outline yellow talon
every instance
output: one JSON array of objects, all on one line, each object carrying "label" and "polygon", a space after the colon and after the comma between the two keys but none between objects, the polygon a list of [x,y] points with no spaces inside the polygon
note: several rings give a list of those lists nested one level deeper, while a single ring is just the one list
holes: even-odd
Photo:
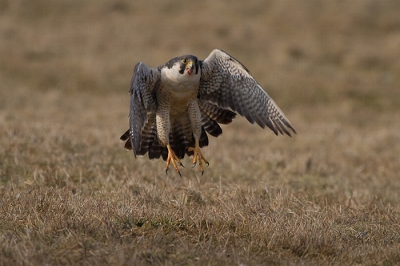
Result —
[{"label": "yellow talon", "polygon": [[183,167],[183,166],[180,160],[172,149],[170,145],[168,144],[167,143],[168,155],[166,163],[166,168],[165,170],[166,174],[168,172],[170,163],[172,162],[172,164],[176,172],[182,177],[182,176],[178,168],[177,164],[178,164]]},{"label": "yellow talon", "polygon": [[197,139],[195,142],[195,147],[190,147],[189,146],[188,151],[193,151],[193,163],[192,167],[195,167],[197,163],[198,162],[199,162],[199,166],[202,174],[203,176],[204,171],[203,164],[203,160],[207,165],[208,167],[209,163],[204,157],[202,154],[201,149],[199,146],[199,143]]}]

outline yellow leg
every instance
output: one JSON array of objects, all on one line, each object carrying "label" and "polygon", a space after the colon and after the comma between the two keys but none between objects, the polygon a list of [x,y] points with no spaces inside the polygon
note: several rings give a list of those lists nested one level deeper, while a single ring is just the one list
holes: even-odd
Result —
[{"label": "yellow leg", "polygon": [[201,149],[199,146],[199,144],[198,140],[195,140],[195,146],[194,148],[190,147],[188,149],[189,151],[193,151],[194,152],[193,157],[193,163],[192,167],[195,167],[198,161],[200,169],[203,176],[204,171],[203,164],[203,160],[207,165],[208,167],[209,163],[204,157],[202,154]]},{"label": "yellow leg", "polygon": [[166,167],[165,172],[167,173],[168,172],[170,163],[172,162],[172,164],[176,172],[182,177],[182,176],[178,168],[177,164],[178,164],[183,167],[183,166],[180,160],[176,155],[169,144],[167,144],[168,154],[166,165]]}]

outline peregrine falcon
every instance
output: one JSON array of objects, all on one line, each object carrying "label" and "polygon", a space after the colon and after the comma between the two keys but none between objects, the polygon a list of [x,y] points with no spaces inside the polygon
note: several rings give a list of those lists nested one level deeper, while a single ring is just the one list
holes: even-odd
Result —
[{"label": "peregrine falcon", "polygon": [[281,134],[291,136],[291,131],[297,133],[294,128],[274,101],[262,88],[243,64],[222,50],[214,49],[206,59],[202,61],[192,55],[185,55],[174,58],[157,68],[151,68],[141,62],[136,64],[130,84],[130,99],[129,128],[120,138],[125,144],[125,149],[132,150],[135,156],[142,156],[148,153],[149,159],[156,159],[162,157],[166,164],[166,173],[171,163],[178,174],[181,175],[178,166],[183,166],[181,162],[185,155],[193,157],[193,168],[198,162],[202,175],[204,171],[203,163],[210,165],[201,152],[201,148],[208,145],[208,138],[207,133],[215,137],[223,133],[219,124],[229,124],[235,117],[237,113],[244,117],[251,123],[256,123],[262,128],[269,127],[276,135]]}]

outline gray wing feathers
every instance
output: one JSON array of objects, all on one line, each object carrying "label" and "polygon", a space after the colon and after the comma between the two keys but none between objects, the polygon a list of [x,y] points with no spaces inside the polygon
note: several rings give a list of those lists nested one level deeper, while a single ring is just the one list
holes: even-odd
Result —
[{"label": "gray wing feathers", "polygon": [[140,151],[142,138],[142,133],[144,126],[148,119],[148,113],[155,113],[156,109],[155,90],[158,85],[160,78],[160,73],[157,69],[151,68],[140,62],[135,67],[131,82],[129,91],[131,95],[130,102],[129,122],[130,126],[129,131],[129,135],[135,156]]},{"label": "gray wing feathers", "polygon": [[296,133],[289,121],[270,96],[266,93],[252,76],[246,67],[237,60],[221,50],[215,49],[202,63],[202,76],[200,82],[199,98],[212,103],[224,108],[229,108],[243,116],[251,123],[256,123],[264,129],[266,125],[276,134],[280,133],[290,135],[289,129]]}]

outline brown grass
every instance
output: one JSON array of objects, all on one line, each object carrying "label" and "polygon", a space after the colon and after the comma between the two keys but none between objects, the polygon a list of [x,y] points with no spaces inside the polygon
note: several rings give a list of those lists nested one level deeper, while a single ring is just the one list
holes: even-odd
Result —
[{"label": "brown grass", "polygon": [[[398,1],[287,1],[159,1],[151,5],[146,1],[63,1],[59,0],[17,1],[0,0],[0,265],[82,264],[87,265],[183,265],[397,265],[400,260],[400,8]],[[222,138],[212,140],[204,151],[211,164],[202,177],[197,169],[182,168],[182,179],[172,171],[166,177],[163,162],[139,158],[134,161],[133,154],[125,152],[118,138],[126,130],[129,99],[126,91],[135,62],[142,61],[154,67],[180,54],[192,53],[204,59],[213,48],[224,49],[244,63],[285,112],[299,133],[292,138],[278,137],[239,118],[225,128]],[[190,158],[183,161],[189,167]]]}]

